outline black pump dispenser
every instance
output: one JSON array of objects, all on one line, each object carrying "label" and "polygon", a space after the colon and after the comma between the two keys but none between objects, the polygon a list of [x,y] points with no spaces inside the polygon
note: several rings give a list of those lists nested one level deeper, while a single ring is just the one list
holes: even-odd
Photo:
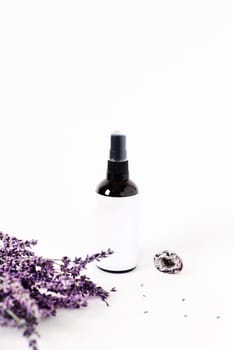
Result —
[{"label": "black pump dispenser", "polygon": [[128,163],[127,159],[126,144],[126,137],[125,135],[118,132],[115,132],[111,134],[110,147],[110,154],[108,162],[107,173],[107,179],[111,180],[124,181],[129,179]]},{"label": "black pump dispenser", "polygon": [[125,161],[127,160],[126,143],[126,136],[118,132],[116,132],[111,134],[111,142],[110,155],[109,160],[111,161],[120,162]]}]

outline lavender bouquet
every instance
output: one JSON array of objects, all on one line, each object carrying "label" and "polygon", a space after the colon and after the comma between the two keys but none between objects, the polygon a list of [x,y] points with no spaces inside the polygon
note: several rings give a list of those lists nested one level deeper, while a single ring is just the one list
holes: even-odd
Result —
[{"label": "lavender bouquet", "polygon": [[[88,256],[84,259],[78,258],[72,260],[65,256],[61,260],[44,258],[36,255],[31,249],[38,242],[35,240],[25,241],[12,237],[7,234],[0,233],[0,325],[13,327],[22,328],[24,336],[28,338],[29,346],[34,350],[38,350],[37,340],[36,339],[39,335],[36,329],[40,320],[56,315],[57,308],[64,308],[75,309],[87,306],[89,297],[98,297],[108,305],[107,300],[109,293],[91,281],[86,275],[80,273],[85,269],[87,264],[95,260],[99,260],[113,253],[111,250]],[[115,291],[114,287],[111,291]]]}]

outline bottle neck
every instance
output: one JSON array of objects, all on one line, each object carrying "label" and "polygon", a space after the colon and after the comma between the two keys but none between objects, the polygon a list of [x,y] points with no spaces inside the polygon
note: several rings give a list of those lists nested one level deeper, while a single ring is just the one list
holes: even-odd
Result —
[{"label": "bottle neck", "polygon": [[128,162],[129,161],[124,161],[120,162],[112,161],[108,160],[107,175],[107,179],[110,180],[121,181],[125,181],[129,179]]}]

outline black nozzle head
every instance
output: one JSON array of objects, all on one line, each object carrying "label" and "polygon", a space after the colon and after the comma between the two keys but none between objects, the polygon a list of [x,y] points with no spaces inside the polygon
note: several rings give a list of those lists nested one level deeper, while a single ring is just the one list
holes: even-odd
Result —
[{"label": "black nozzle head", "polygon": [[118,132],[116,132],[111,134],[111,138],[110,157],[110,161],[125,161],[127,160],[126,145],[126,137],[125,135]]}]

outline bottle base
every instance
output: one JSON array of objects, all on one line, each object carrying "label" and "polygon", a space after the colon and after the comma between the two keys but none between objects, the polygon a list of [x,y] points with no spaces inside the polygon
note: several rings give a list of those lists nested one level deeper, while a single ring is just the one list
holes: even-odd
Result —
[{"label": "bottle base", "polygon": [[106,272],[118,274],[125,273],[132,271],[136,268],[136,266],[132,268],[126,270],[122,270],[118,271],[110,270],[105,269],[98,266],[97,266],[99,269]]}]

